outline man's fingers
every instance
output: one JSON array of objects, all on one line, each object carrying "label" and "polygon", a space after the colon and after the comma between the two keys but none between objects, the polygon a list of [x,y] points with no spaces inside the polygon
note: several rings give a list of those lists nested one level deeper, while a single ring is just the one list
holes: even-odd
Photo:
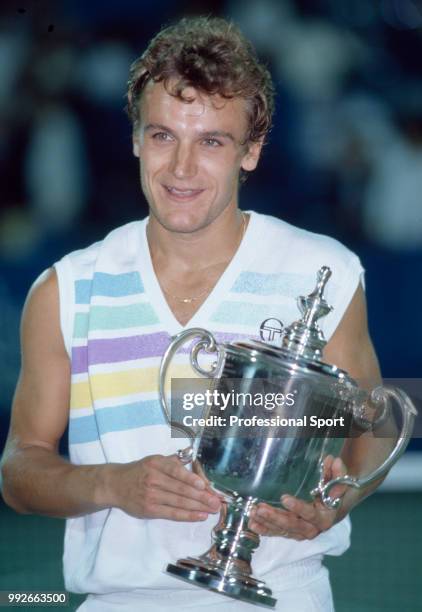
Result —
[{"label": "man's fingers", "polygon": [[[325,507],[321,500],[317,499],[312,503],[307,502],[289,495],[283,495],[281,499],[284,509],[276,509],[264,504],[259,504],[256,510],[251,513],[250,527],[259,534],[266,535],[278,535],[286,537],[291,537],[298,540],[315,538],[321,531],[326,530],[332,525],[336,511]],[[329,455],[324,458],[324,478],[326,482],[346,475],[346,467],[340,458]],[[347,485],[339,484],[332,487],[329,493],[331,497],[342,497],[347,489]]]},{"label": "man's fingers", "polygon": [[343,496],[347,490],[347,485],[343,485],[339,484],[330,488],[329,492],[329,496],[332,498],[339,498],[343,497]]},{"label": "man's fingers", "polygon": [[347,471],[346,467],[344,463],[340,457],[336,457],[333,462],[332,465],[332,477],[335,478],[346,475]]},{"label": "man's fingers", "polygon": [[159,469],[160,469],[169,476],[192,486],[201,491],[206,490],[207,484],[204,479],[188,470],[180,461],[176,455],[172,455],[171,457],[163,457],[164,461],[160,464]]},{"label": "man's fingers", "polygon": [[[324,460],[324,481],[327,482],[334,479],[345,476],[347,472],[346,466],[340,457],[335,457],[331,455],[327,455]],[[335,498],[343,496],[347,489],[347,485],[343,485],[335,485],[330,489],[329,493],[330,497]]]},{"label": "man's fingers", "polygon": [[298,540],[313,539],[320,531],[313,525],[290,513],[284,513],[283,511],[272,509],[269,510],[265,507],[261,507],[257,513],[253,515],[249,523],[250,528],[257,533],[261,535],[272,536],[279,536],[292,538]]},{"label": "man's fingers", "polygon": [[[323,477],[325,482],[326,482],[330,480],[335,477],[334,467],[339,465],[338,464],[337,459],[339,459],[340,458],[336,458],[332,455],[328,455],[324,458],[323,465]],[[341,459],[340,462],[342,464]]]},{"label": "man's fingers", "polygon": [[284,495],[282,499],[283,506],[292,513],[303,519],[307,521],[313,522],[316,518],[317,515],[315,507],[313,503],[308,503],[296,498],[289,496]]},{"label": "man's fingers", "polygon": [[327,455],[324,459],[323,465],[324,467],[324,478],[325,480],[345,475],[347,472],[346,467],[344,463],[340,457],[335,457],[332,455]]},{"label": "man's fingers", "polygon": [[145,501],[146,507],[146,511],[149,512],[152,506],[163,506],[177,509],[210,513],[216,513],[220,508],[220,503],[218,499],[217,500],[213,499],[212,502],[207,499],[203,501],[189,498],[182,493],[178,494],[159,489],[152,489],[147,492]]},{"label": "man's fingers", "polygon": [[[331,467],[331,478],[329,479],[334,479],[345,476],[347,472],[346,466],[340,457],[336,457],[332,462]],[[332,487],[329,492],[330,497],[335,498],[340,498],[344,495],[347,490],[347,485],[339,484]]]},{"label": "man's fingers", "polygon": [[199,511],[187,510],[179,508],[174,508],[169,506],[161,505],[151,505],[151,514],[154,518],[158,518],[177,521],[180,522],[192,522],[203,521],[208,518],[208,513]]},{"label": "man's fingers", "polygon": [[266,524],[270,524],[282,530],[296,531],[299,525],[299,518],[291,513],[284,512],[266,505],[267,504],[259,504],[256,510],[252,515],[252,518],[257,521]]},{"label": "man's fingers", "polygon": [[[158,456],[152,456],[144,460],[147,466],[147,470],[149,477],[151,480],[159,478],[159,475],[165,475],[173,481],[177,482],[179,487],[181,482],[188,485],[198,491],[203,491],[207,488],[207,484],[201,477],[194,474],[184,467],[175,455],[170,457]],[[153,482],[148,484],[154,484]]]},{"label": "man's fingers", "polygon": [[194,501],[201,504],[204,510],[215,512],[219,510],[221,506],[221,500],[217,495],[207,491],[199,491],[189,485],[180,484],[176,481],[174,481],[168,477],[164,476],[162,487],[163,491],[174,493],[180,496]]},{"label": "man's fingers", "polygon": [[[206,484],[200,477],[193,474],[184,467],[176,457],[168,457],[156,456],[148,459],[148,468],[143,480],[146,491],[144,500],[146,504],[152,504],[164,505],[181,509],[190,510],[190,509],[209,513],[215,513],[221,509],[221,500],[217,495],[204,488]],[[197,487],[199,481],[203,487]]]},{"label": "man's fingers", "polygon": [[173,477],[168,476],[166,473],[158,470],[151,470],[145,477],[145,485],[147,489],[147,495],[152,495],[155,499],[160,493],[160,501],[167,497],[173,500],[177,497],[179,501],[176,503],[172,502],[167,504],[172,506],[185,507],[187,502],[195,502],[195,508],[202,511],[213,512],[217,512],[221,506],[221,502],[218,496],[206,490],[200,490]]},{"label": "man's fingers", "polygon": [[323,465],[324,475],[324,479],[326,480],[331,478],[332,468],[332,467],[334,460],[334,456],[332,455],[328,455],[324,458]]}]

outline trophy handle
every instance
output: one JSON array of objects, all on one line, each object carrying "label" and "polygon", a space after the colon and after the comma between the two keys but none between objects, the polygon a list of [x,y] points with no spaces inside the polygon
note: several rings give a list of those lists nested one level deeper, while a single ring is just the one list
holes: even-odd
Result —
[{"label": "trophy handle", "polygon": [[[340,504],[340,498],[333,498],[329,496],[329,491],[334,485],[343,484],[359,489],[364,487],[372,483],[388,472],[391,468],[398,460],[405,450],[410,440],[412,433],[417,410],[408,395],[398,388],[379,386],[372,391],[370,399],[376,403],[383,401],[384,405],[381,415],[375,422],[378,423],[383,421],[386,417],[389,406],[386,401],[389,400],[395,400],[401,409],[403,420],[402,428],[400,435],[394,448],[390,454],[380,466],[362,478],[358,478],[347,475],[333,479],[324,484],[323,477],[323,463],[320,467],[321,478],[317,487],[312,492],[312,496],[320,495],[321,499],[326,507],[335,508]],[[359,423],[363,420],[360,416]]]},{"label": "trophy handle", "polygon": [[[213,378],[218,374],[222,362],[223,352],[219,350],[219,346],[211,333],[204,329],[200,328],[194,328],[182,331],[172,338],[171,342],[164,354],[160,367],[159,376],[159,394],[161,406],[167,422],[171,428],[180,431],[191,439],[191,446],[177,454],[183,463],[188,463],[193,460],[193,442],[195,438],[195,434],[193,429],[180,423],[172,423],[170,411],[166,395],[165,388],[168,367],[173,357],[179,348],[188,341],[194,338],[199,338],[199,341],[192,346],[190,354],[190,362],[194,370],[202,376],[209,378]],[[199,366],[198,361],[198,354],[202,350],[208,353],[217,353],[217,361],[208,371]]]}]

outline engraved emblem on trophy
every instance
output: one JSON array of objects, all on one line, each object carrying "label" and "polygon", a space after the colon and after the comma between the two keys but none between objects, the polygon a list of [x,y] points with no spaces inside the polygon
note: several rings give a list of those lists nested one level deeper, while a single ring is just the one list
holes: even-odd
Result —
[{"label": "engraved emblem on trophy", "polygon": [[[222,495],[224,500],[219,522],[213,530],[211,548],[197,558],[187,557],[167,565],[167,572],[176,577],[236,599],[273,608],[277,601],[272,595],[271,587],[253,573],[251,560],[254,551],[259,545],[259,536],[248,528],[248,519],[252,508],[261,501],[282,508],[280,499],[285,493],[307,501],[317,498],[328,507],[336,507],[341,501],[329,495],[333,486],[339,484],[360,489],[376,481],[386,473],[404,452],[412,433],[416,410],[409,397],[400,389],[380,386],[370,392],[365,391],[344,371],[323,361],[322,352],[326,342],[317,321],[332,311],[323,294],[332,271],[325,266],[318,270],[316,288],[307,296],[297,298],[301,317],[282,331],[279,346],[253,340],[219,344],[208,330],[197,328],[183,331],[173,338],[162,360],[160,371],[160,399],[166,419],[174,430],[191,439],[191,446],[178,452],[180,460],[205,478],[211,487]],[[166,376],[169,364],[179,348],[188,342],[192,343],[189,362],[196,373],[212,382],[214,391],[223,393],[235,381],[236,390],[244,396],[255,392],[257,388],[275,391],[282,397],[294,397],[294,402],[282,402],[274,406],[269,419],[269,426],[246,428],[238,424],[246,421],[260,423],[247,401],[232,401],[224,410],[225,427],[203,426],[199,431],[172,417],[165,391]],[[375,432],[395,438],[385,457],[368,460],[367,474],[354,474],[345,460],[348,474],[331,480],[324,480],[324,460],[328,455],[341,457],[345,446],[360,435],[377,437]],[[221,407],[215,402],[205,408],[203,423],[221,417]],[[198,361],[202,352],[215,358],[211,369],[205,369]],[[398,412],[400,416],[398,426],[392,415]]]}]

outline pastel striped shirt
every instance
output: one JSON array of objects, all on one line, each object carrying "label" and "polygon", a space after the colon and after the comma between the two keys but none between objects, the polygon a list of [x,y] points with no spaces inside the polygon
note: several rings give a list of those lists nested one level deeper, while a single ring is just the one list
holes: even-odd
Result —
[{"label": "pastel striped shirt", "polygon": [[[158,400],[158,372],[162,356],[172,336],[183,329],[170,310],[154,273],[146,237],[146,219],[117,228],[102,241],[68,255],[55,265],[59,281],[61,326],[72,369],[69,421],[69,459],[76,464],[122,463],[135,461],[152,454],[171,454],[188,443],[178,438],[172,438]],[[298,229],[275,218],[250,212],[250,222],[241,244],[216,286],[186,327],[202,327],[212,332],[220,343],[243,338],[259,337],[261,322],[274,317],[286,326],[298,318],[297,296],[309,293],[314,288],[317,270],[323,265],[329,265],[334,273],[327,287],[327,301],[335,307],[321,324],[327,340],[332,335],[352,298],[362,275],[362,268],[357,257],[335,240]],[[218,517],[212,516],[205,522],[190,524],[159,520],[136,519],[115,508],[67,520],[65,539],[64,568],[66,588],[76,592],[101,593],[150,589],[197,589],[164,573],[165,564],[183,556],[201,554],[210,546],[210,532]],[[283,581],[283,565],[325,554],[341,554],[349,545],[350,520],[346,519],[310,542],[298,542],[288,539],[264,538],[253,560],[256,574],[269,581]],[[168,377],[193,377],[188,358],[188,349],[184,348],[175,357]]]}]

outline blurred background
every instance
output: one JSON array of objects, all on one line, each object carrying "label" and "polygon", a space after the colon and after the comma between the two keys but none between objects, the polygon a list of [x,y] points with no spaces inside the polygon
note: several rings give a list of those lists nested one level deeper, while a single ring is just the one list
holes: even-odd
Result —
[{"label": "blurred background", "polygon": [[[273,128],[260,165],[241,190],[240,206],[277,216],[309,230],[328,234],[344,242],[359,255],[365,268],[370,329],[385,378],[416,379],[421,376],[422,308],[422,0],[190,0],[157,0],[153,2],[124,0],[25,0],[1,3],[0,20],[0,453],[7,433],[11,400],[19,369],[19,320],[24,299],[35,277],[66,253],[102,238],[113,227],[146,215],[148,208],[139,188],[137,164],[131,153],[131,128],[124,112],[128,68],[160,27],[183,15],[210,14],[232,18],[254,44],[272,72],[277,92],[277,109]],[[411,612],[422,610],[420,549],[422,545],[422,446],[414,439],[400,464],[381,489],[354,512],[352,549],[340,559],[329,559],[338,612],[392,611]],[[20,517],[0,505],[0,589],[61,589],[60,562],[63,522],[39,517]]]}]

